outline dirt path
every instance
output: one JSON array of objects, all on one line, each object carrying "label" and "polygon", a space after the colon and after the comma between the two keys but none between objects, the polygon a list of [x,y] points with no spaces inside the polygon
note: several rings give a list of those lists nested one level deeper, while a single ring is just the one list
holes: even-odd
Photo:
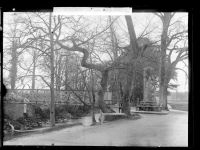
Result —
[{"label": "dirt path", "polygon": [[4,142],[4,145],[51,145],[52,143],[55,145],[84,145],[107,146],[188,146],[188,113],[184,111],[177,111],[173,110],[167,115],[143,114],[141,119],[135,120],[120,120],[103,124],[104,125],[90,126],[78,126],[48,133],[42,134],[31,135],[26,137],[23,137]]}]

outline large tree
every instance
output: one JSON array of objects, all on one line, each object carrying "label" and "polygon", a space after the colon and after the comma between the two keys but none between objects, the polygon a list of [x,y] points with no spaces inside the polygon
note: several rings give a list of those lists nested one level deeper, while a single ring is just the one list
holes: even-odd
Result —
[{"label": "large tree", "polygon": [[[6,27],[4,31],[4,55],[6,55],[6,53],[11,56],[11,58],[10,63],[4,65],[4,69],[6,69],[9,71],[10,79],[10,86],[12,90],[16,89],[16,82],[19,80],[18,75],[18,64],[19,64],[21,60],[19,59],[20,57],[26,49],[26,45],[32,44],[30,42],[26,41],[27,35],[28,37],[27,31],[24,27],[22,23],[21,22],[21,17],[14,13],[12,16],[13,20],[5,21],[5,25]],[[10,67],[5,67],[9,64],[10,64]]]},{"label": "large tree", "polygon": [[[154,15],[156,15],[161,19],[162,25],[161,43],[160,50],[161,48],[160,67],[159,83],[160,95],[160,101],[163,106],[163,109],[168,109],[167,106],[167,90],[170,80],[171,79],[173,70],[175,70],[177,63],[182,60],[187,58],[187,47],[181,48],[176,48],[177,45],[176,44],[182,40],[181,37],[183,37],[186,32],[187,34],[187,30],[184,29],[184,30],[173,33],[175,34],[170,34],[170,27],[172,26],[171,21],[175,13],[157,13]],[[175,61],[173,63],[171,60],[172,51],[177,50],[178,54]],[[170,44],[172,44],[172,41],[175,41],[174,47],[170,50]],[[167,57],[167,50],[169,50],[170,51]],[[167,68],[165,67],[168,66]]]},{"label": "large tree", "polygon": [[[139,53],[140,51],[144,51],[146,48],[146,46],[139,47],[137,41],[135,32],[131,17],[132,16],[126,16],[125,18],[127,23],[128,31],[128,32],[130,36],[130,42],[129,46],[126,47],[128,53],[126,58],[124,57],[120,57],[116,58],[114,62],[108,62],[104,64],[96,64],[88,63],[87,60],[89,56],[89,51],[85,48],[81,47],[82,44],[88,42],[91,38],[87,39],[86,41],[82,41],[82,43],[77,44],[78,40],[72,37],[71,37],[70,41],[72,42],[72,46],[71,47],[67,46],[58,40],[57,43],[60,47],[69,51],[78,51],[82,53],[83,53],[83,57],[81,63],[82,66],[87,68],[96,70],[100,72],[102,76],[101,78],[101,82],[100,83],[101,87],[98,93],[98,100],[100,109],[104,112],[113,112],[105,103],[103,97],[104,99],[104,94],[107,88],[107,86],[109,71],[117,68],[121,68],[121,63],[126,71],[127,71],[126,82],[124,89],[122,101],[123,105],[122,111],[128,115],[130,115],[130,105],[129,105],[131,93],[132,85],[134,84],[133,81],[134,73],[135,73],[133,68],[135,67],[137,62],[139,62],[140,58],[139,59],[140,54]],[[109,26],[110,27],[111,23]],[[102,33],[104,32],[99,32]]]},{"label": "large tree", "polygon": [[[55,80],[55,67],[54,62],[55,64],[55,58],[54,54],[57,49],[56,49],[54,41],[54,35],[57,33],[59,36],[61,26],[60,22],[55,20],[60,20],[60,19],[59,15],[58,17],[52,16],[52,13],[36,13],[32,14],[29,14],[24,18],[24,22],[29,30],[32,36],[26,40],[32,43],[32,45],[26,45],[26,48],[29,48],[34,49],[46,55],[47,56],[43,58],[47,60],[48,60],[46,64],[47,67],[49,68],[50,84],[45,80],[43,75],[38,75],[32,74],[33,78],[36,76],[40,76],[45,83],[49,86],[51,95],[50,115],[51,125],[55,127],[55,92]],[[39,47],[38,48],[37,44],[41,44],[44,46]],[[29,17],[31,16],[32,18]]]}]

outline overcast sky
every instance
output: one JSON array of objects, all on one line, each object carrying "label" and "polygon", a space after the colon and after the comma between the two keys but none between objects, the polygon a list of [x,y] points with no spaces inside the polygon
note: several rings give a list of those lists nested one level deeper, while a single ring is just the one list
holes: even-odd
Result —
[{"label": "overcast sky", "polygon": [[[141,13],[134,13],[132,17],[134,26],[136,33],[137,37],[141,33],[149,21],[150,19],[151,21],[151,28],[155,28],[153,33],[150,35],[152,39],[153,38],[160,38],[161,24],[161,22],[157,16],[156,16],[152,13],[145,13],[139,12]],[[176,83],[180,85],[177,90],[180,91],[188,91],[188,81],[184,73],[185,72],[177,71],[178,75],[178,81],[174,83]],[[115,25],[115,27],[119,29],[118,31],[127,31],[126,23],[124,17],[125,16],[123,16],[119,18]],[[178,19],[184,22],[185,25],[189,24],[188,23],[188,13],[181,13],[179,12],[178,14],[177,12],[172,21],[173,23],[173,21]],[[183,69],[187,72],[188,72],[188,68],[182,63],[179,63],[178,66],[179,67]],[[5,22],[13,18],[9,18],[9,16],[4,13],[4,22]],[[24,60],[30,60],[29,56],[28,55],[24,55]],[[8,74],[9,73],[5,73],[5,78]],[[186,60],[186,64],[188,64],[188,60]],[[93,15],[92,19],[94,17]],[[155,32],[155,36],[154,34]],[[120,32],[119,33],[120,35]]]}]

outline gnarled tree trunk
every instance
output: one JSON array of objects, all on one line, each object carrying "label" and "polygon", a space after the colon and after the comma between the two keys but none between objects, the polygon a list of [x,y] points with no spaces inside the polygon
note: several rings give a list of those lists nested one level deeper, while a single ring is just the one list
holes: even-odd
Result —
[{"label": "gnarled tree trunk", "polygon": [[[138,56],[139,49],[138,46],[135,32],[131,17],[132,16],[125,16],[125,17],[127,24],[130,37],[130,46],[129,44],[130,49],[130,53],[129,53],[131,57],[129,57],[130,64],[127,66],[129,66],[127,70],[127,77],[126,84],[124,89],[125,89],[123,96],[123,101],[122,99],[123,106],[122,111],[126,113],[128,115],[130,115],[130,103],[129,105],[130,99],[130,93],[133,93],[131,92],[133,81],[133,73],[132,60],[136,60]],[[108,78],[108,72],[109,70],[107,66],[106,65],[98,64],[90,64],[86,62],[86,61],[89,56],[89,52],[84,48],[82,48],[78,46],[77,45],[73,39],[72,40],[73,46],[71,47],[66,46],[62,44],[58,41],[57,42],[61,47],[62,48],[71,51],[78,51],[83,53],[84,55],[81,62],[82,67],[85,67],[89,69],[93,69],[98,71],[101,72],[102,76],[101,83],[101,87],[98,93],[98,100],[99,106],[103,113],[104,112],[108,112],[106,113],[115,112],[107,106],[104,101],[104,94],[106,90],[107,86]],[[115,64],[116,62],[112,63]]]},{"label": "gnarled tree trunk", "polygon": [[109,107],[105,104],[104,99],[104,94],[106,90],[107,86],[108,78],[108,73],[107,66],[101,65],[102,64],[97,64],[87,63],[87,60],[89,56],[89,52],[84,48],[82,48],[76,45],[75,41],[72,38],[73,46],[74,47],[69,47],[65,46],[58,41],[57,40],[58,45],[59,45],[64,49],[71,51],[78,51],[84,54],[81,62],[81,66],[84,67],[85,67],[89,69],[93,69],[98,71],[101,72],[102,76],[100,86],[101,84],[101,88],[98,93],[98,101],[99,107],[102,111],[103,113],[107,113],[116,112],[114,111]]},{"label": "gnarled tree trunk", "polygon": [[99,107],[102,111],[104,113],[109,113],[116,112],[114,111],[107,106],[104,101],[104,95],[107,88],[108,76],[108,70],[104,70],[106,71],[102,71],[102,77],[101,81],[100,85],[101,83],[101,88],[98,93],[98,101]]},{"label": "gnarled tree trunk", "polygon": [[[137,60],[139,49],[137,42],[136,36],[134,28],[132,21],[131,16],[125,16],[126,21],[129,33],[130,39],[130,48],[129,53],[130,57],[129,58],[129,64],[127,64],[127,72],[125,88],[124,88],[122,100],[122,112],[127,113],[125,114],[129,116],[131,115],[130,106],[130,102],[131,94],[133,94],[132,89],[132,87],[134,83],[134,75],[135,77],[134,67]],[[134,60],[136,61],[133,61]]]}]

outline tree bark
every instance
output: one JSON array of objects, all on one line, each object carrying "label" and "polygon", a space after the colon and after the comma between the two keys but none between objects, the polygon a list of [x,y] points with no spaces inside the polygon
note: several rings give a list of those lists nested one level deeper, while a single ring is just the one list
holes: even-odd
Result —
[{"label": "tree bark", "polygon": [[[92,88],[91,86],[92,90],[92,121],[94,125],[96,123],[95,114],[95,100],[96,102],[95,94],[93,86],[94,86],[93,81],[93,74],[92,76]],[[94,74],[92,72],[90,73]]]},{"label": "tree bark", "polygon": [[36,52],[34,50],[33,55],[33,67],[32,80],[32,89],[35,89],[35,77],[36,63]]},{"label": "tree bark", "polygon": [[[131,92],[134,82],[134,75],[135,77],[134,67],[137,60],[139,49],[138,45],[134,28],[133,23],[131,17],[132,16],[125,16],[126,21],[130,38],[130,48],[129,52],[128,52],[131,57],[130,58],[130,63],[128,64],[127,71],[126,82],[123,94],[122,103],[122,112],[127,113],[125,114],[129,116],[131,115],[130,106],[130,102],[131,94],[133,94],[132,90]],[[136,61],[131,61],[134,60]]]},{"label": "tree bark", "polygon": [[168,105],[167,99],[167,95],[168,91],[167,93],[168,89],[167,91],[168,87],[168,85],[167,83],[164,87],[163,92],[164,92],[163,96],[164,94],[163,99],[163,108],[164,110],[168,110],[168,108],[167,103]]},{"label": "tree bark", "polygon": [[65,78],[64,83],[66,92],[68,89],[68,85],[67,87],[68,81],[68,69],[67,65],[68,61],[68,58],[66,56],[65,65]]},{"label": "tree bark", "polygon": [[134,53],[131,55],[135,58],[137,58],[139,50],[139,49],[136,36],[133,23],[131,17],[132,16],[125,16],[126,21],[127,25],[130,38],[130,47],[132,52]]},{"label": "tree bark", "polygon": [[[95,94],[94,88],[95,90],[94,79],[93,71],[94,70],[90,69],[90,82],[91,80],[90,84],[91,82],[90,86],[92,97],[91,95],[92,99],[91,103],[92,107],[92,124],[96,124],[95,113],[95,103],[96,99]],[[90,62],[91,64],[92,62],[91,52],[89,56]]]},{"label": "tree bark", "polygon": [[10,77],[11,89],[12,90],[14,90],[16,85],[17,73],[17,67],[18,59],[16,45],[15,39],[13,39],[12,43],[12,47],[11,58],[12,56],[11,61]]},{"label": "tree bark", "polygon": [[123,94],[122,105],[122,112],[123,112],[129,116],[131,115],[130,106],[130,99],[131,95],[132,91],[131,93],[131,89],[133,82],[133,73],[132,64],[129,64],[128,70],[127,71],[126,82]]},{"label": "tree bark", "polygon": [[[58,56],[58,61],[56,59],[56,65],[55,72],[56,78],[55,76],[56,82],[55,80],[56,84],[56,97],[58,100],[59,101],[61,99],[60,96],[61,80],[61,76],[60,78],[61,74],[61,64],[62,56]],[[58,55],[58,53],[56,54]]]},{"label": "tree bark", "polygon": [[50,25],[49,25],[50,41],[50,51],[51,49],[50,55],[51,53],[50,57],[51,73],[51,89],[50,87],[51,95],[51,102],[50,111],[50,115],[51,125],[52,127],[55,126],[55,101],[54,86],[54,51],[53,38],[53,34],[51,30],[52,20],[51,22],[52,14],[51,12],[49,16],[49,21]]},{"label": "tree bark", "polygon": [[166,78],[166,67],[165,69],[166,61],[166,55],[168,35],[168,30],[171,18],[171,14],[169,13],[164,13],[164,15],[161,19],[163,24],[163,28],[161,38],[161,51],[160,68],[160,80],[159,85],[160,89],[159,93],[160,91],[160,102],[162,105],[164,110],[165,109],[167,108],[167,101],[166,97],[167,97],[165,90],[166,92],[166,86],[165,82]]},{"label": "tree bark", "polygon": [[108,76],[108,70],[106,70],[102,72],[102,77],[100,85],[101,85],[101,88],[98,93],[98,100],[99,106],[103,113],[112,113],[116,111],[114,111],[107,106],[104,101],[104,95],[107,88]]},{"label": "tree bark", "polygon": [[[111,48],[113,55],[113,60],[114,60],[118,57],[116,43],[117,45],[117,40],[115,34],[113,26],[113,23],[110,27],[110,31],[111,41],[112,47]],[[111,25],[112,21],[111,16],[109,16],[109,22]]]},{"label": "tree bark", "polygon": [[[55,70],[56,74],[55,72],[56,76],[56,90],[59,91],[60,91],[61,83],[60,74],[61,76],[61,64],[62,56],[56,56],[58,57],[58,60],[56,60],[56,66]],[[58,55],[58,53],[56,54]]]}]

